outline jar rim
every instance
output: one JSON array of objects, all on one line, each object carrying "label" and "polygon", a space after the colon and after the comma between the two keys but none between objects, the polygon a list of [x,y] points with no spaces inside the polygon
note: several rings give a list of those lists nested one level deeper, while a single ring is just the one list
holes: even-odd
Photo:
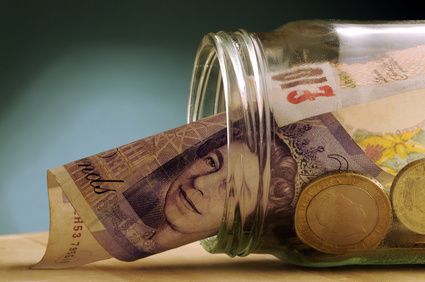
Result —
[{"label": "jar rim", "polygon": [[[210,33],[203,38],[198,49],[193,70],[188,110],[188,123],[215,113],[226,110],[229,160],[227,182],[227,193],[222,221],[218,234],[201,242],[205,249],[212,253],[226,253],[230,256],[245,256],[259,248],[260,241],[267,204],[268,196],[270,163],[271,121],[265,77],[266,66],[263,57],[261,44],[255,35],[244,30],[240,30],[234,33],[221,31],[217,33]],[[258,189],[256,193],[256,201],[254,211],[247,210],[243,194],[244,184],[234,183],[234,173],[238,169],[237,160],[230,155],[234,141],[232,136],[235,131],[244,131],[243,145],[257,155],[259,167]],[[213,104],[212,108],[205,107],[208,102]],[[248,224],[246,219],[249,215],[251,219]]]}]

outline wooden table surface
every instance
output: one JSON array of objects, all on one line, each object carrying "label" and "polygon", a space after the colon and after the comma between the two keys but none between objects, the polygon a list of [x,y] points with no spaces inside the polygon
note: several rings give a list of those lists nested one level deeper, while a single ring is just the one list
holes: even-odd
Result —
[{"label": "wooden table surface", "polygon": [[337,280],[360,281],[425,281],[425,266],[365,266],[319,269],[299,267],[288,264],[268,255],[253,255],[243,258],[230,258],[225,255],[212,255],[203,250],[199,243],[195,243],[133,262],[122,262],[115,259],[105,260],[66,270],[30,270],[29,267],[39,261],[44,253],[49,233],[35,233],[0,236],[0,281],[267,281],[271,280],[276,281],[333,281]]}]

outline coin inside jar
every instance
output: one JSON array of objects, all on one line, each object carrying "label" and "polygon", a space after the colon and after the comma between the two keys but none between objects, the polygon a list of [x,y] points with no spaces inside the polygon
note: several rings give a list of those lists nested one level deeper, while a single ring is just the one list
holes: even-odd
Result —
[{"label": "coin inside jar", "polygon": [[352,250],[375,248],[383,240],[391,225],[391,204],[381,185],[374,179],[365,175],[352,172],[337,172],[320,177],[307,185],[301,195],[296,208],[295,221],[295,226],[297,234],[303,242],[319,251],[326,253],[340,254]]},{"label": "coin inside jar", "polygon": [[399,221],[408,229],[419,234],[425,234],[425,159],[421,159],[413,162],[404,167],[397,175],[393,182],[391,189],[391,199],[394,211]]}]

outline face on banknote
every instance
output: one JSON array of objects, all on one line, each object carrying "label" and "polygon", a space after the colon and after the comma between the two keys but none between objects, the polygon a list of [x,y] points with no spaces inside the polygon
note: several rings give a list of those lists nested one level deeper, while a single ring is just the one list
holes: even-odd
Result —
[{"label": "face on banknote", "polygon": [[175,179],[170,186],[166,194],[164,206],[165,222],[171,226],[173,230],[184,233],[203,233],[207,232],[213,234],[219,227],[221,220],[226,189],[227,169],[227,146],[222,146],[211,151],[205,156],[196,160]]},{"label": "face on banknote", "polygon": [[[201,146],[198,150],[199,157],[181,173],[172,183],[166,194],[164,206],[165,224],[169,225],[175,231],[187,234],[194,234],[199,233],[201,238],[216,234],[222,221],[223,211],[225,200],[227,184],[228,166],[228,159],[229,157],[227,143],[220,147],[210,146]],[[237,157],[236,161],[243,160],[243,167],[241,161],[237,165],[240,169],[234,176],[236,186],[242,179],[246,183],[245,188],[245,207],[252,211],[255,203],[259,178],[259,172],[257,156],[247,148],[239,141],[232,142],[230,157]],[[212,143],[217,143],[214,138]],[[207,140],[203,145],[208,144]]]}]

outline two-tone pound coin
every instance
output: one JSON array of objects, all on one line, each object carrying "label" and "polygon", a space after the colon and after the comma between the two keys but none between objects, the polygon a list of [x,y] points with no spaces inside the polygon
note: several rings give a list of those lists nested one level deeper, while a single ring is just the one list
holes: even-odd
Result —
[{"label": "two-tone pound coin", "polygon": [[410,163],[403,168],[397,175],[392,183],[390,195],[394,211],[399,221],[408,229],[419,234],[425,234],[425,159],[421,159]]},{"label": "two-tone pound coin", "polygon": [[295,227],[298,237],[306,244],[324,253],[339,254],[354,250],[375,248],[379,245],[391,227],[392,217],[391,203],[381,184],[373,178],[359,173],[345,171],[327,174],[307,184],[300,196],[296,209],[295,218]]}]

